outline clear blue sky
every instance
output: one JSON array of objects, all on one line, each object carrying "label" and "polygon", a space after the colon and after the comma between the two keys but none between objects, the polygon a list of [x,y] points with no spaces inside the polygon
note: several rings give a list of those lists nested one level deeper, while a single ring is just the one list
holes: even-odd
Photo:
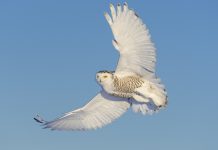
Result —
[{"label": "clear blue sky", "polygon": [[65,112],[83,105],[93,97],[100,89],[95,80],[95,72],[104,69],[112,70],[116,65],[118,54],[111,44],[112,34],[103,14],[105,11],[109,11],[109,3],[117,4],[124,1],[111,0],[113,1],[94,0],[86,1],[82,0],[78,1],[34,0],[1,0],[0,5],[0,115],[1,119],[0,132],[0,150],[37,150],[41,149],[48,150],[72,149],[83,150],[89,149],[96,150],[110,150],[115,149],[134,150],[193,150],[218,149],[217,143],[218,135],[218,86],[218,0],[198,0],[194,1],[186,0],[181,1],[169,0],[162,1],[134,0],[127,0],[130,7],[137,11],[140,16],[149,28],[158,52],[157,73],[167,88],[169,95],[169,105],[167,109],[151,116],[143,116],[129,111],[122,117],[110,125],[96,131],[80,132],[64,132],[44,130],[32,119],[36,114],[40,114],[46,119],[51,120]]}]

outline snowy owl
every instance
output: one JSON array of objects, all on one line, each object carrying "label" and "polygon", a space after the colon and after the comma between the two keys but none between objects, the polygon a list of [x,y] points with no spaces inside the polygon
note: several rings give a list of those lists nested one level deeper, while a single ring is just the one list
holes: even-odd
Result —
[{"label": "snowy owl", "polygon": [[122,7],[119,3],[115,8],[111,3],[110,6],[111,16],[107,13],[104,14],[109,25],[112,30],[114,37],[112,43],[119,53],[120,57],[115,71],[99,71],[96,75],[96,80],[102,89],[90,102],[81,108],[69,112],[63,115],[63,116],[52,121],[45,121],[40,117],[38,116],[34,118],[36,121],[43,124],[45,128],[49,128],[53,130],[87,130],[100,128],[110,123],[119,117],[131,107],[134,112],[140,112],[143,114],[151,114],[158,111],[158,110],[167,106],[167,94],[164,86],[156,76],[155,74],[156,52],[154,45],[151,40],[149,32],[146,26],[135,12],[131,9],[129,9],[126,2]]}]

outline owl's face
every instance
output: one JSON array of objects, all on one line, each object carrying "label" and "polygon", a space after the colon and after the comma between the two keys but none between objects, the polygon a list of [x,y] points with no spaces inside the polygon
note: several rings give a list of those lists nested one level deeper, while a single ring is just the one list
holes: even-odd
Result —
[{"label": "owl's face", "polygon": [[112,81],[113,77],[113,73],[111,72],[103,71],[99,71],[96,75],[96,79],[98,82],[98,83],[102,85]]}]

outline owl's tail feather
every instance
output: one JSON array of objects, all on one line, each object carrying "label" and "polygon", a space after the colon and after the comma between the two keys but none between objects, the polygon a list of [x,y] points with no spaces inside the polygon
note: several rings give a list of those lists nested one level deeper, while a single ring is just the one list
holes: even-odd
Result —
[{"label": "owl's tail feather", "polygon": [[132,108],[133,112],[138,113],[142,113],[144,115],[148,114],[151,115],[159,110],[159,109],[152,101],[145,103],[139,102],[133,99],[131,102],[132,106]]}]

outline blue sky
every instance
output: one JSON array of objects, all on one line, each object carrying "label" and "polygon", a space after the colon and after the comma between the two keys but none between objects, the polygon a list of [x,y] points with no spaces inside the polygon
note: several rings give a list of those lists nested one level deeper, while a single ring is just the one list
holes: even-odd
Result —
[{"label": "blue sky", "polygon": [[218,77],[218,8],[218,2],[214,0],[200,0],[192,1],[188,0],[178,1],[169,0],[161,1],[139,1],[127,0],[129,6],[137,12],[149,28],[153,40],[157,48],[157,74],[166,86],[169,94],[169,105],[167,109],[151,116],[143,116],[129,111],[114,123],[96,131],[80,132],[64,132],[44,130],[32,119],[36,114],[40,114],[46,119],[51,120],[72,109],[82,106],[94,96],[100,89],[95,80],[95,73],[100,70],[114,70],[119,55],[111,44],[112,34],[103,14],[105,11],[109,11],[109,3],[117,4],[125,2],[116,0],[110,1],[97,0],[87,1],[64,1],[48,0],[44,1],[22,0],[18,1],[12,0],[2,1],[0,3],[0,115],[1,119],[0,150],[36,150],[43,149],[47,150],[72,149],[77,149],[81,150],[90,149],[102,150],[121,149],[129,150],[136,149],[150,149],[157,150],[161,149],[172,150],[194,150],[217,149],[218,129],[218,98],[217,93]]}]

